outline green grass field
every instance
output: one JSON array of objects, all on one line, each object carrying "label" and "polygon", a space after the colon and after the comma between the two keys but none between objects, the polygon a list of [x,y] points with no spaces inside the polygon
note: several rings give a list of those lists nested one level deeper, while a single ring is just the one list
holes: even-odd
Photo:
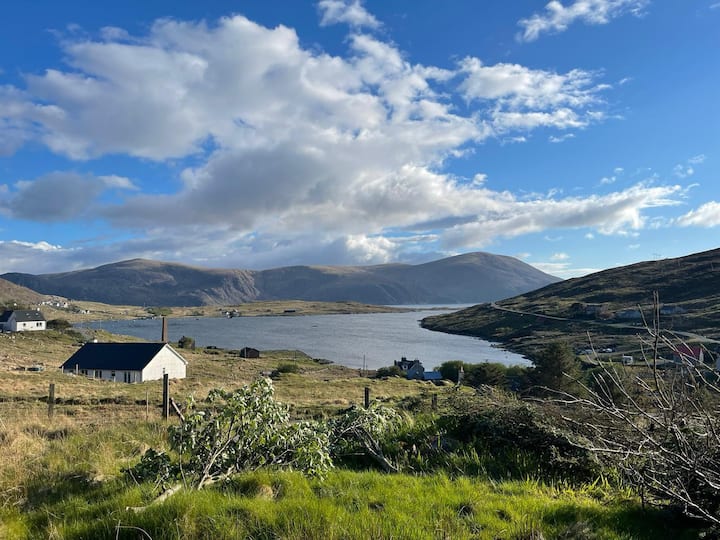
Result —
[{"label": "green grass field", "polygon": [[[405,538],[614,539],[698,538],[698,532],[679,516],[641,506],[637,496],[605,480],[583,482],[544,477],[536,463],[519,452],[485,450],[446,460],[443,467],[428,466],[413,473],[387,474],[361,467],[332,469],[324,478],[308,478],[296,472],[266,470],[244,473],[200,491],[186,490],[140,513],[126,508],[147,505],[160,493],[159,487],[148,483],[139,485],[121,473],[123,468],[134,466],[148,448],[167,449],[166,423],[160,419],[161,384],[157,381],[129,385],[65,375],[53,368],[76,350],[75,336],[53,332],[1,337],[0,389],[0,539],[83,539],[108,538],[197,539],[273,538],[401,539]],[[213,388],[235,389],[284,365],[274,382],[277,400],[289,404],[294,418],[328,418],[354,403],[362,404],[365,386],[370,388],[372,400],[401,409],[411,417],[419,411],[428,416],[432,394],[438,394],[441,408],[452,388],[396,378],[370,379],[351,369],[318,363],[296,351],[266,351],[260,359],[242,360],[231,351],[208,349],[183,352],[189,360],[188,379],[171,382],[171,395],[180,403],[190,396],[201,399]],[[46,398],[49,384],[55,383],[57,402],[53,418],[48,418]],[[31,372],[19,369],[40,362],[47,366],[44,372]],[[114,340],[132,339],[111,335]]]}]

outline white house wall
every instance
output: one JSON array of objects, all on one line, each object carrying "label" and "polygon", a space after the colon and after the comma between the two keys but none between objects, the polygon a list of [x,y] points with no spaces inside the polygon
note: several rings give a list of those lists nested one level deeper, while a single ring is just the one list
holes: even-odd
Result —
[{"label": "white house wall", "polygon": [[184,361],[167,346],[160,350],[156,356],[146,365],[142,372],[142,381],[162,379],[166,372],[171,379],[186,378],[186,365]]},{"label": "white house wall", "polygon": [[16,332],[21,331],[37,331],[46,329],[46,321],[36,321],[18,322],[12,319],[11,320],[11,330]]}]

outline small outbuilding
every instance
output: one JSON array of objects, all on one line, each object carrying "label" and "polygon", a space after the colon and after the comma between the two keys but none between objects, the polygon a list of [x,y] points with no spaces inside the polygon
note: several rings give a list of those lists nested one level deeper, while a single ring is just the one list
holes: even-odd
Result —
[{"label": "small outbuilding", "polygon": [[114,381],[122,381],[128,383],[162,379],[164,374],[168,374],[169,378],[178,379],[186,377],[187,361],[167,343],[87,343],[62,364],[61,368],[64,373],[83,375],[91,378]]},{"label": "small outbuilding", "polygon": [[260,358],[260,351],[257,349],[249,347],[245,347],[240,350],[240,357],[248,359],[253,358]]},{"label": "small outbuilding", "polygon": [[0,316],[0,330],[8,332],[31,331],[38,331],[46,329],[46,320],[40,311],[36,310],[6,310]]}]

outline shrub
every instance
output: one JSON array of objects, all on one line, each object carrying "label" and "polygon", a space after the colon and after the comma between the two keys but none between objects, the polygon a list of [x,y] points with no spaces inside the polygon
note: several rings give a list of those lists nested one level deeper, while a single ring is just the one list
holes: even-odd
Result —
[{"label": "shrub", "polygon": [[379,368],[376,372],[376,378],[391,377],[404,377],[405,375],[403,371],[398,366],[392,365],[394,366],[383,367]]},{"label": "shrub", "polygon": [[192,337],[182,336],[178,342],[178,346],[179,348],[188,349],[194,350],[196,345],[195,346],[195,341]]},{"label": "shrub", "polygon": [[72,327],[71,323],[65,319],[60,318],[58,319],[53,319],[48,321],[46,325],[47,328],[52,330],[63,331],[67,330]]}]

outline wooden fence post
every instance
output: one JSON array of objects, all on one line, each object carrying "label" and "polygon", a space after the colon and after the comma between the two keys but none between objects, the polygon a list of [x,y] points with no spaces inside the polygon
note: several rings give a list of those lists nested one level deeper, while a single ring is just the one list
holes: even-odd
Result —
[{"label": "wooden fence post", "polygon": [[432,398],[431,403],[432,410],[437,410],[438,404],[438,398],[437,394],[432,394]]},{"label": "wooden fence post", "polygon": [[55,393],[55,386],[54,382],[49,384],[48,403],[48,418],[52,419],[54,415]]},{"label": "wooden fence post", "polygon": [[162,405],[163,409],[162,416],[163,414],[163,419],[167,421],[169,416],[169,376],[167,373],[163,375],[163,397],[162,399],[163,403]]},{"label": "wooden fence post", "polygon": [[364,404],[366,409],[370,408],[370,388],[365,386],[364,391]]}]

